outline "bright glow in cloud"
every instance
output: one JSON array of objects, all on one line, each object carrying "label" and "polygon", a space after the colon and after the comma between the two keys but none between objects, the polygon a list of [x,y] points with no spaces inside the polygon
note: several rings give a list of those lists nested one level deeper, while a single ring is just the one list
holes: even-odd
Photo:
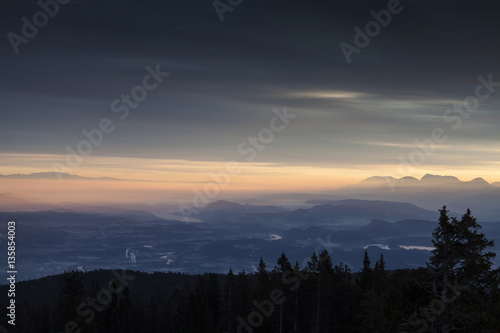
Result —
[{"label": "bright glow in cloud", "polygon": [[361,98],[369,96],[368,94],[358,92],[346,91],[311,91],[309,92],[300,92],[292,93],[290,97],[297,97],[314,98],[337,99],[350,99]]}]

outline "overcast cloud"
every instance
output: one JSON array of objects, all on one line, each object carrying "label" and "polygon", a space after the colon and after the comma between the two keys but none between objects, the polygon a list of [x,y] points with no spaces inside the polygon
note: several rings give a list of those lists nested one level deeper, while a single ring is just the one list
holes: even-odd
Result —
[{"label": "overcast cloud", "polygon": [[[490,163],[498,160],[499,150],[478,150],[495,146],[500,138],[498,105],[500,92],[481,104],[480,108],[455,131],[441,119],[445,110],[475,92],[478,76],[492,74],[495,81],[500,81],[500,60],[498,4],[492,1],[401,1],[404,9],[361,53],[353,55],[351,65],[347,63],[339,47],[340,42],[353,43],[355,25],[362,27],[371,20],[370,11],[386,9],[387,1],[281,1],[245,0],[221,22],[210,1],[70,1],[28,44],[19,46],[19,55],[15,54],[6,36],[10,32],[20,33],[22,16],[31,17],[39,8],[35,1],[5,0],[2,4],[0,28],[3,34],[0,57],[0,152],[35,154],[65,154],[65,145],[75,146],[83,137],[80,130],[95,128],[103,117],[115,120],[116,131],[105,137],[103,144],[94,150],[93,155],[127,157],[220,161],[235,159],[238,144],[268,124],[273,108],[286,106],[297,118],[259,157],[259,162],[332,166],[396,164],[398,155],[411,152],[415,139],[426,139],[436,126],[445,129],[450,139],[438,149],[431,163],[443,165]],[[142,82],[146,67],[158,64],[171,75],[121,122],[110,109],[111,102]]]}]

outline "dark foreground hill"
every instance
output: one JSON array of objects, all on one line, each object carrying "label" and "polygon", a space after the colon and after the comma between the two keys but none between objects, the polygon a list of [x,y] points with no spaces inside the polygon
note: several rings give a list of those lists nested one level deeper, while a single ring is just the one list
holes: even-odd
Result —
[{"label": "dark foreground hill", "polygon": [[[279,257],[274,268],[267,268],[262,259],[256,273],[248,274],[243,271],[238,273],[193,275],[177,273],[147,273],[136,271],[101,270],[89,272],[73,272],[16,283],[15,325],[0,324],[0,332],[111,332],[115,333],[140,332],[154,333],[205,332],[267,332],[308,332],[316,328],[321,332],[410,332],[425,331],[430,327],[445,329],[456,327],[459,331],[498,333],[499,317],[494,315],[500,308],[500,294],[497,287],[493,289],[476,289],[474,281],[463,280],[459,275],[448,280],[435,270],[422,268],[387,271],[383,255],[373,265],[366,251],[364,258],[358,258],[364,268],[353,274],[347,265],[334,265],[326,250],[318,255],[314,252],[301,269],[298,263],[292,265],[284,253]],[[0,302],[2,318],[8,318],[8,305],[5,297]],[[0,293],[6,295],[10,286],[1,285]],[[437,288],[440,293],[434,294],[432,290]],[[446,292],[447,298],[440,297]]]}]

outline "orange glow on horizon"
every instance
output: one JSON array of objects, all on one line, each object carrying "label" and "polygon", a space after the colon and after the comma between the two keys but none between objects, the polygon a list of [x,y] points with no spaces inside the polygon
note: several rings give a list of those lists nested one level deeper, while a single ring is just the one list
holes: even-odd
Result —
[{"label": "orange glow on horizon", "polygon": [[[348,167],[329,167],[317,165],[307,165],[268,163],[238,163],[239,173],[228,167],[228,162],[195,161],[93,156],[87,156],[78,168],[72,169],[72,174],[87,177],[110,177],[134,181],[76,180],[65,180],[61,182],[55,177],[51,179],[14,179],[0,178],[0,194],[11,193],[25,197],[32,197],[52,203],[70,202],[87,203],[114,202],[135,202],[139,201],[151,203],[175,199],[181,200],[192,196],[194,190],[202,190],[208,184],[215,184],[221,194],[249,194],[286,192],[290,193],[307,192],[314,193],[336,190],[348,185],[357,183],[371,176],[392,176],[398,178],[409,176],[420,178],[427,173],[443,175],[453,175],[465,181],[481,176],[490,182],[499,181],[498,165],[486,165],[472,169],[465,167],[447,168],[432,166],[427,169],[417,167],[412,174],[398,175],[398,165],[364,165]],[[63,156],[35,154],[0,154],[2,162],[0,174],[26,174],[42,172],[53,172],[50,167],[52,161],[64,162]]]}]

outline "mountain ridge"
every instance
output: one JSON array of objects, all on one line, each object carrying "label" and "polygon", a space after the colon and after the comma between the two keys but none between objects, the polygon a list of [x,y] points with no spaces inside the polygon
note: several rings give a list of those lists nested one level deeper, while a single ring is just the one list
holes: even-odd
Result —
[{"label": "mountain ridge", "polygon": [[38,172],[40,173],[22,174],[10,174],[8,175],[0,174],[0,179],[58,179],[83,180],[120,181],[143,182],[157,182],[152,180],[147,180],[125,179],[106,176],[102,177],[90,177],[70,174],[66,173],[50,172]]}]

